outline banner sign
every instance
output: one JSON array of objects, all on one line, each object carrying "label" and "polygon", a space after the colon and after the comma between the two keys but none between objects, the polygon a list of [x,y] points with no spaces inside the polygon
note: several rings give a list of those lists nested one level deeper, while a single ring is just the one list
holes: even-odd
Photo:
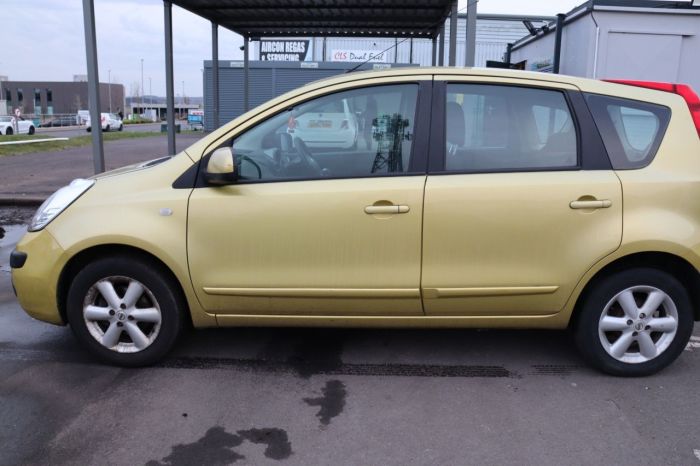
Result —
[{"label": "banner sign", "polygon": [[384,63],[388,61],[386,52],[369,50],[345,49],[333,49],[331,56],[331,61],[350,62]]},{"label": "banner sign", "polygon": [[310,40],[260,40],[260,61],[305,61],[309,48]]}]

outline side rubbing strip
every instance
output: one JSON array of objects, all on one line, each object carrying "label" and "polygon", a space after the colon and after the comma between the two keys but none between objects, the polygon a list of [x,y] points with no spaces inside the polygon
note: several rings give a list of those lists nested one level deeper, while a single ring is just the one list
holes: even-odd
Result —
[{"label": "side rubbing strip", "polygon": [[322,288],[318,289],[312,288],[226,288],[204,287],[204,292],[209,295],[237,296],[256,297],[287,297],[310,298],[418,298],[420,297],[419,289],[355,289],[333,288]]},{"label": "side rubbing strip", "polygon": [[529,286],[527,287],[490,287],[468,288],[425,288],[423,295],[426,299],[447,298],[470,297],[506,296],[527,295],[552,294],[558,290],[559,286]]}]

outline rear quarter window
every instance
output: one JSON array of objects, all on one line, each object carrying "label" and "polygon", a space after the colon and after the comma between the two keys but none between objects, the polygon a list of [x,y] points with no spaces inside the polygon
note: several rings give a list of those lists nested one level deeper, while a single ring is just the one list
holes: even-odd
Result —
[{"label": "rear quarter window", "polygon": [[621,170],[643,168],[651,163],[662,141],[671,116],[671,110],[664,106],[638,101],[595,94],[587,94],[586,99],[602,138],[613,168]]}]

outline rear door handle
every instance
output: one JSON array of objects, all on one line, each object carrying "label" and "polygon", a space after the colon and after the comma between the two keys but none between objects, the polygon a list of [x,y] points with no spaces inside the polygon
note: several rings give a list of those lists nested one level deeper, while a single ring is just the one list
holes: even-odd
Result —
[{"label": "rear door handle", "polygon": [[405,205],[372,205],[364,207],[364,212],[368,214],[397,214],[406,213],[410,210],[409,206]]},{"label": "rear door handle", "polygon": [[579,200],[573,201],[569,204],[571,209],[595,209],[608,208],[612,206],[612,201],[607,199],[601,200]]}]

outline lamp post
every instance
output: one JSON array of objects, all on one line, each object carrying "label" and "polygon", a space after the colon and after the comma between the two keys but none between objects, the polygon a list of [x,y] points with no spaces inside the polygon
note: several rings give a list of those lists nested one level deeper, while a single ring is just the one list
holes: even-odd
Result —
[{"label": "lamp post", "polygon": [[141,115],[143,115],[144,111],[144,101],[143,97],[144,91],[143,67],[144,60],[145,59],[141,58]]},{"label": "lamp post", "polygon": [[108,107],[109,109],[109,113],[113,112],[112,111],[111,102],[112,104],[111,93],[111,69],[109,69],[108,72],[108,93],[109,103]]}]

